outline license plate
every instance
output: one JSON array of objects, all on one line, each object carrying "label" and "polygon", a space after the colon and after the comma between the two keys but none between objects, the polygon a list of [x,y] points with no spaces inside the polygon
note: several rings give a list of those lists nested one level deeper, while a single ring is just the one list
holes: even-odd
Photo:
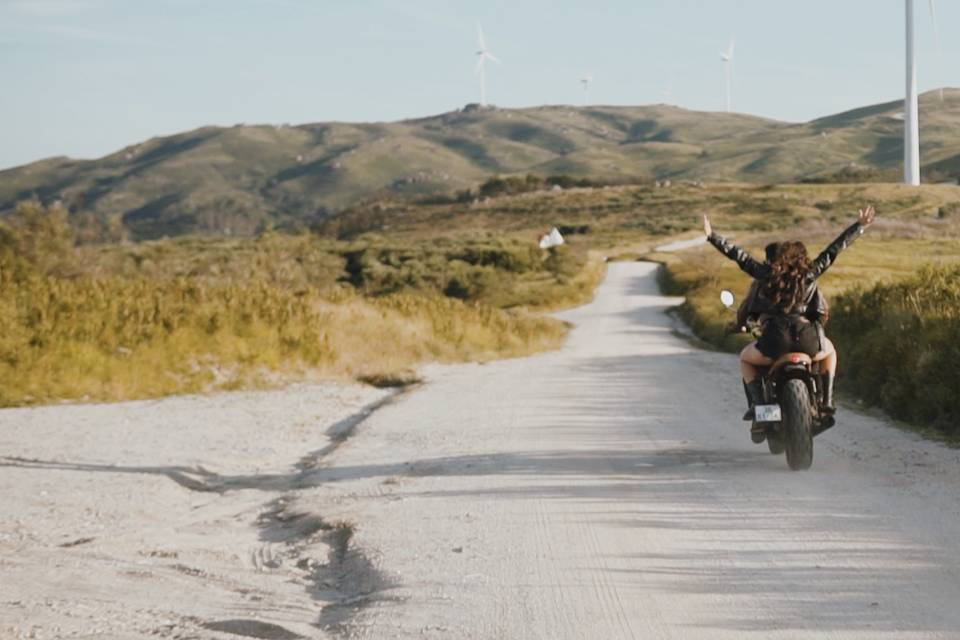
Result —
[{"label": "license plate", "polygon": [[779,422],[782,418],[780,405],[757,405],[755,408],[755,420],[758,422]]}]

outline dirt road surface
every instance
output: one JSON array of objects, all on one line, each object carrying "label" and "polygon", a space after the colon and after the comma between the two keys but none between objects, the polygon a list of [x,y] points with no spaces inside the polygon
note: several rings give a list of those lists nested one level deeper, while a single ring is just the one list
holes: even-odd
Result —
[{"label": "dirt road surface", "polygon": [[593,303],[562,315],[577,326],[563,350],[531,358],[461,366],[427,367],[425,384],[395,397],[352,387],[298,387],[281,392],[236,394],[95,407],[69,406],[0,412],[0,637],[363,638],[831,638],[960,638],[960,452],[897,429],[881,419],[843,408],[836,428],[817,438],[813,470],[790,473],[783,458],[750,443],[734,356],[699,350],[674,332],[666,309],[679,301],[658,295],[652,264],[613,263]]}]

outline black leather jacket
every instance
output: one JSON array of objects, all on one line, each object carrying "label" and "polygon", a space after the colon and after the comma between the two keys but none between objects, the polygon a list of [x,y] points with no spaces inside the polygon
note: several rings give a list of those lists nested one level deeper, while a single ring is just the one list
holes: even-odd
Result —
[{"label": "black leather jacket", "polygon": [[[811,264],[811,268],[806,277],[804,294],[796,308],[785,310],[777,308],[763,293],[762,287],[758,290],[750,309],[750,313],[762,316],[791,315],[809,315],[808,309],[816,309],[822,315],[826,314],[825,300],[819,293],[816,281],[836,260],[839,253],[850,245],[863,231],[858,222],[845,229]],[[768,277],[771,269],[769,264],[757,261],[744,251],[714,232],[708,237],[708,241],[730,259],[736,261],[740,269],[755,279],[761,281]]]},{"label": "black leather jacket", "polygon": [[[763,281],[755,280],[751,284],[748,292],[737,311],[735,326],[739,328],[746,328],[750,320],[759,321],[761,312],[755,308],[755,299]],[[817,322],[825,326],[829,317],[829,303],[817,286],[816,292],[804,312],[804,316],[812,322]]]}]

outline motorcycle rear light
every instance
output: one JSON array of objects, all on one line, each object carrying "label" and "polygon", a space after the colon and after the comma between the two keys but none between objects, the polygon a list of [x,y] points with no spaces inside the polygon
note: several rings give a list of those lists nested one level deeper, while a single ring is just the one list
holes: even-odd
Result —
[{"label": "motorcycle rear light", "polygon": [[793,363],[795,364],[800,362],[801,360],[800,356],[791,356],[790,359],[791,363]]}]

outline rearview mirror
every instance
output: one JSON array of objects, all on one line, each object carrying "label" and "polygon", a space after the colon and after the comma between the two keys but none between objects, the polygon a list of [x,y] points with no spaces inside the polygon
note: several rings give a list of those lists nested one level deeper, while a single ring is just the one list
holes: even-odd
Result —
[{"label": "rearview mirror", "polygon": [[721,302],[725,307],[729,308],[733,306],[735,299],[733,293],[727,290],[723,290],[720,294],[720,298]]}]

